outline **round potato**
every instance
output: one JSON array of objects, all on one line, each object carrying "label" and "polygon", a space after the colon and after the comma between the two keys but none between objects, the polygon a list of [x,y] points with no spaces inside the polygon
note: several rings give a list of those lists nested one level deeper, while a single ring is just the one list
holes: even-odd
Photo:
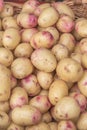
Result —
[{"label": "round potato", "polygon": [[13,60],[14,56],[13,58],[13,54],[9,49],[2,47],[0,49],[0,63],[8,67],[9,66],[12,64]]},{"label": "round potato", "polygon": [[31,56],[31,60],[33,65],[38,69],[42,71],[49,72],[51,72],[55,70],[57,63],[55,56],[53,55],[51,51],[45,48],[41,48],[39,49],[38,49],[34,51],[33,52]]},{"label": "round potato", "polygon": [[13,74],[13,76],[19,79],[25,78],[26,77],[33,72],[33,66],[31,62],[28,58],[20,57],[21,58],[17,58],[12,62],[11,66],[11,70]]},{"label": "round potato", "polygon": [[83,69],[81,65],[76,61],[70,58],[65,58],[60,61],[59,62],[56,69],[57,75],[63,80],[67,82],[76,82],[80,80],[83,75]]},{"label": "round potato", "polygon": [[63,120],[67,119],[66,120],[72,119],[71,120],[76,118],[79,117],[80,113],[80,108],[78,104],[75,99],[72,99],[74,98],[67,96],[69,97],[64,97],[55,105],[54,110],[55,114],[58,119],[63,119],[61,120],[65,119]]},{"label": "round potato", "polygon": [[30,74],[30,75],[26,77],[21,80],[21,85],[27,92],[30,97],[35,96],[38,94],[39,94],[39,93],[41,89],[41,88],[38,82],[37,78],[34,74]]},{"label": "round potato", "polygon": [[52,121],[52,117],[50,113],[51,112],[47,112],[43,114],[42,117],[42,122],[48,123]]},{"label": "round potato", "polygon": [[49,89],[49,91],[48,96],[50,101],[52,105],[56,105],[57,102],[65,96],[68,96],[68,87],[66,83],[62,80],[58,79],[59,80],[55,80],[54,83],[53,81]]},{"label": "round potato", "polygon": [[26,58],[30,57],[33,51],[33,49],[30,44],[26,43],[22,43],[20,44],[16,47],[14,51],[14,55],[17,57],[26,57]]},{"label": "round potato", "polygon": [[23,126],[34,125],[40,122],[41,120],[41,115],[40,111],[36,108],[32,106],[28,105],[24,105],[21,107],[17,107],[12,110],[11,114],[11,118],[12,120],[15,124]]},{"label": "round potato", "polygon": [[19,43],[21,38],[18,30],[14,28],[9,28],[5,30],[3,36],[3,40],[2,38],[3,45],[4,47],[9,49],[12,50],[16,48],[16,47]]},{"label": "round potato", "polygon": [[57,122],[52,122],[48,123],[48,124],[50,128],[50,130],[59,130],[57,129],[58,125]]},{"label": "round potato", "polygon": [[[39,16],[38,21],[38,25],[41,27],[47,27],[51,26],[55,24],[59,18],[59,14],[58,13],[55,9],[56,8],[51,7],[47,7],[49,8],[44,9],[40,15]],[[51,12],[51,13],[50,14],[50,12]]]},{"label": "round potato", "polygon": [[12,122],[7,129],[8,130],[12,130],[10,129],[15,130],[24,130],[24,127],[18,125],[13,123],[14,122]]},{"label": "round potato", "polygon": [[39,83],[42,88],[46,90],[49,89],[51,82],[52,84],[53,78],[52,73],[48,73],[43,71],[38,71],[37,74],[37,78]]}]

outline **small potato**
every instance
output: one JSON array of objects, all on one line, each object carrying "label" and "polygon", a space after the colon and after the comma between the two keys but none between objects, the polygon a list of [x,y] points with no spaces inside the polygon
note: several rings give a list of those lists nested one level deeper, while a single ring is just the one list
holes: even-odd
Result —
[{"label": "small potato", "polygon": [[16,48],[16,47],[19,43],[21,38],[18,30],[14,28],[9,28],[5,30],[3,36],[3,40],[2,38],[3,45],[4,47],[9,49],[12,50]]},{"label": "small potato", "polygon": [[69,96],[73,97],[77,102],[80,107],[81,112],[84,112],[86,109],[87,104],[87,100],[85,96],[77,92],[71,92],[73,93],[69,93]]},{"label": "small potato", "polygon": [[87,112],[85,112],[81,114],[77,122],[77,126],[78,130],[86,130],[87,128]]},{"label": "small potato", "polygon": [[26,90],[20,87],[17,87],[13,89],[12,92],[10,99],[10,105],[11,109],[13,109],[17,107],[21,107],[21,106],[29,104],[28,103],[28,99],[29,101],[28,96],[28,95],[26,91],[24,91]]},{"label": "small potato", "polygon": [[45,48],[42,48],[38,49],[34,51],[33,52],[31,56],[31,61],[32,63],[38,70],[46,72],[51,72],[55,70],[57,63],[55,56],[53,55],[51,51]]},{"label": "small potato", "polygon": [[22,79],[21,82],[22,87],[25,89],[30,97],[35,96],[40,92],[41,88],[37,80],[37,78],[34,74],[30,74],[30,75]]},{"label": "small potato", "polygon": [[80,113],[80,108],[78,104],[75,99],[72,98],[72,97],[66,96],[68,97],[64,97],[55,105],[54,110],[56,117],[56,118],[64,120],[68,120],[71,119],[71,120],[76,118],[79,117]]},{"label": "small potato", "polygon": [[22,39],[22,42],[28,42],[29,43],[31,38],[34,34],[38,32],[39,31],[35,28],[30,28],[32,29],[25,29],[23,30],[21,35]]},{"label": "small potato", "polygon": [[68,33],[64,33],[60,36],[60,40],[57,42],[60,44],[62,44],[67,47],[70,52],[72,52],[74,50],[75,44],[75,39],[72,34]]},{"label": "small potato", "polygon": [[6,115],[8,114],[2,111],[0,111],[0,128],[3,129],[1,128],[5,129],[9,126],[10,122],[10,119],[8,115]]},{"label": "small potato", "polygon": [[13,123],[11,123],[9,127],[8,126],[7,130],[24,130],[24,127],[18,125]]},{"label": "small potato", "polygon": [[82,66],[87,69],[87,53],[84,53],[82,56]]},{"label": "small potato", "polygon": [[38,32],[34,34],[30,41],[31,46],[35,49],[41,48],[42,47],[47,48],[51,48],[54,44],[55,40],[54,42],[54,37],[53,36],[50,32],[46,31],[40,31],[42,32]]},{"label": "small potato", "polygon": [[21,58],[17,58],[12,62],[11,66],[11,70],[13,74],[13,76],[19,79],[25,78],[26,77],[33,72],[33,66],[30,60],[27,58],[19,57]]},{"label": "small potato", "polygon": [[0,31],[0,47],[4,46],[3,45],[2,41],[3,37],[4,31]]},{"label": "small potato", "polygon": [[50,109],[51,105],[49,101],[47,96],[43,95],[39,95],[34,97],[30,100],[29,105],[31,105],[37,108],[41,113],[45,113],[46,112]]},{"label": "small potato", "polygon": [[59,130],[57,129],[58,125],[57,122],[52,122],[48,123],[48,124],[50,128],[50,130]]},{"label": "small potato", "polygon": [[19,29],[19,27],[18,26],[15,18],[11,16],[10,16],[3,18],[2,23],[3,29],[6,30],[8,28],[14,28]]},{"label": "small potato", "polygon": [[11,79],[11,89],[14,89],[12,88],[16,87],[17,83],[17,80],[12,74]]},{"label": "small potato", "polygon": [[87,28],[86,30],[87,26],[87,19],[83,18],[85,19],[78,20],[75,25],[75,29],[76,31],[79,35],[79,36],[83,37],[81,38],[87,37]]},{"label": "small potato", "polygon": [[81,64],[82,60],[82,55],[79,53],[71,53],[71,56],[70,57],[74,60],[75,60]]},{"label": "small potato", "polygon": [[64,58],[67,58],[69,55],[69,51],[66,46],[65,46],[61,44],[57,44],[53,46],[52,50],[53,54],[57,57],[56,58],[58,61]]},{"label": "small potato", "polygon": [[71,32],[74,28],[75,23],[74,22],[70,16],[68,16],[64,15],[60,17],[56,25],[58,30],[60,30],[58,31],[65,33],[63,32],[67,33]]},{"label": "small potato", "polygon": [[83,38],[79,43],[78,45],[81,53],[83,53],[81,54],[87,53],[87,38]]},{"label": "small potato", "polygon": [[78,34],[76,30],[74,29],[72,32],[73,35],[77,41],[81,40],[82,37]]},{"label": "small potato", "polygon": [[57,21],[59,17],[59,15],[57,11],[56,12],[55,8],[51,7],[47,7],[49,8],[44,9],[40,15],[39,16],[38,21],[38,25],[41,27],[48,27],[54,25]]},{"label": "small potato", "polygon": [[68,120],[69,121],[60,121],[58,124],[58,130],[69,130],[67,129],[72,130],[77,130],[75,125],[72,121]]},{"label": "small potato", "polygon": [[4,4],[4,6],[3,10],[0,14],[1,19],[2,18],[10,16],[13,16],[14,10],[12,5],[8,4]]},{"label": "small potato", "polygon": [[65,58],[60,61],[59,62],[56,69],[57,75],[63,80],[67,82],[73,82],[73,83],[80,80],[83,75],[83,69],[81,65],[76,61],[70,58]]},{"label": "small potato", "polygon": [[41,115],[40,111],[36,108],[32,106],[28,105],[24,105],[21,107],[17,107],[12,110],[11,115],[12,120],[15,124],[23,126],[34,125],[40,122],[41,120]]},{"label": "small potato", "polygon": [[35,9],[34,13],[37,17],[38,16],[42,13],[43,10],[51,6],[50,3],[45,3],[41,4]]},{"label": "small potato", "polygon": [[34,14],[24,13],[20,13],[19,15],[18,13],[17,20],[17,24],[21,27],[26,28],[24,29],[36,27],[37,25],[37,18]]},{"label": "small potato", "polygon": [[58,14],[62,14],[60,15],[64,14],[69,16],[73,19],[75,19],[75,17],[74,13],[70,7],[62,2],[56,2],[52,3],[52,6],[60,13]]},{"label": "small potato", "polygon": [[9,66],[12,64],[13,60],[13,54],[9,49],[2,47],[0,49],[0,63],[8,67]]},{"label": "small potato", "polygon": [[0,111],[2,111],[8,113],[10,109],[9,101],[4,101],[6,102],[0,102]]},{"label": "small potato", "polygon": [[52,121],[52,117],[50,113],[51,112],[47,112],[43,114],[42,117],[42,122],[48,123]]},{"label": "small potato", "polygon": [[48,96],[50,101],[52,105],[56,105],[57,102],[65,96],[68,96],[68,87],[66,83],[62,80],[58,79],[60,80],[54,80],[56,81],[52,82],[51,87],[50,85]]},{"label": "small potato", "polygon": [[87,97],[87,71],[85,70],[83,75],[79,82],[78,83],[78,87],[80,91],[83,95]]},{"label": "small potato", "polygon": [[44,95],[48,96],[48,92],[50,91],[42,89],[39,94],[40,95]]},{"label": "small potato", "polygon": [[40,4],[41,3],[37,0],[30,0],[26,1],[23,5],[21,13],[22,12],[24,12],[33,13],[35,10]]},{"label": "small potato", "polygon": [[43,71],[38,71],[37,74],[37,78],[39,83],[42,88],[46,90],[49,89],[51,82],[52,84],[53,78],[52,73],[48,73]]},{"label": "small potato", "polygon": [[32,52],[33,52],[33,49],[30,44],[26,43],[22,43],[20,44],[16,47],[14,51],[14,55],[17,57],[26,57],[26,58],[30,57]]}]

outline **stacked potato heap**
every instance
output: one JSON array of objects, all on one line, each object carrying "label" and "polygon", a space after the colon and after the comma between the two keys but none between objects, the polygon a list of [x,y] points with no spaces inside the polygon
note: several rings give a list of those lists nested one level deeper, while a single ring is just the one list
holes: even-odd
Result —
[{"label": "stacked potato heap", "polygon": [[9,4],[4,4],[2,10],[0,14],[0,130],[78,130],[87,130],[87,68],[87,19],[83,18],[75,19],[74,13],[72,11],[68,6],[62,3],[57,2],[53,3],[45,3],[41,4],[38,0],[29,0],[25,2],[19,14],[15,14],[13,6]]}]

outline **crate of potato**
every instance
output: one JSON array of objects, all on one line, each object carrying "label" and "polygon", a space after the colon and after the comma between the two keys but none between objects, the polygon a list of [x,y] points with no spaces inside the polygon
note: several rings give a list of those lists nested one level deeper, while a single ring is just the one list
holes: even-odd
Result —
[{"label": "crate of potato", "polygon": [[78,130],[87,130],[87,18],[83,17],[77,18],[74,11],[64,2],[43,2],[36,0],[28,0],[23,3],[7,2],[0,1],[0,64],[0,130]]}]

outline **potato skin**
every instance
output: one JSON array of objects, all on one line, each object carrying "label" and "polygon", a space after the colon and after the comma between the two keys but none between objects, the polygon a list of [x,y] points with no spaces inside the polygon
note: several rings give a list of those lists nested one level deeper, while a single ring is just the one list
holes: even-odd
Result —
[{"label": "potato skin", "polygon": [[[48,27],[54,25],[57,21],[59,17],[59,16],[58,12],[54,9],[56,8],[51,7],[47,7],[49,8],[44,9],[40,15],[39,16],[38,21],[38,25],[41,27]],[[51,12],[51,13],[50,14],[50,12]],[[49,14],[49,15],[48,16],[48,14]]]},{"label": "potato skin", "polygon": [[57,129],[58,125],[57,122],[52,122],[48,123],[48,124],[50,128],[50,130],[59,130]]},{"label": "potato skin", "polygon": [[39,48],[41,49],[37,49],[34,51],[33,52],[31,56],[31,61],[34,66],[38,69],[42,71],[49,72],[51,72],[55,70],[57,62],[55,57],[50,50],[49,50],[45,48]]},{"label": "potato skin", "polygon": [[[15,124],[23,126],[34,125],[40,122],[41,118],[41,114],[39,110],[36,108],[32,106],[28,105],[23,105],[21,108],[19,107],[14,108],[11,113],[11,118],[12,120]],[[24,116],[25,115],[27,116]]]},{"label": "potato skin", "polygon": [[17,129],[18,130],[24,130],[24,127],[18,125],[13,123],[14,122],[12,122],[7,129],[8,130],[12,130],[10,129],[15,130]]},{"label": "potato skin", "polygon": [[4,101],[6,102],[0,102],[0,111],[2,111],[7,113],[11,110],[10,109],[9,101]]},{"label": "potato skin", "polygon": [[47,112],[43,114],[42,117],[42,122],[48,123],[52,121],[52,117],[50,113],[51,112]]},{"label": "potato skin", "polygon": [[81,65],[76,61],[70,58],[65,58],[61,60],[58,64],[56,70],[58,76],[63,80],[67,82],[75,82],[80,80],[83,75],[83,69]]}]

